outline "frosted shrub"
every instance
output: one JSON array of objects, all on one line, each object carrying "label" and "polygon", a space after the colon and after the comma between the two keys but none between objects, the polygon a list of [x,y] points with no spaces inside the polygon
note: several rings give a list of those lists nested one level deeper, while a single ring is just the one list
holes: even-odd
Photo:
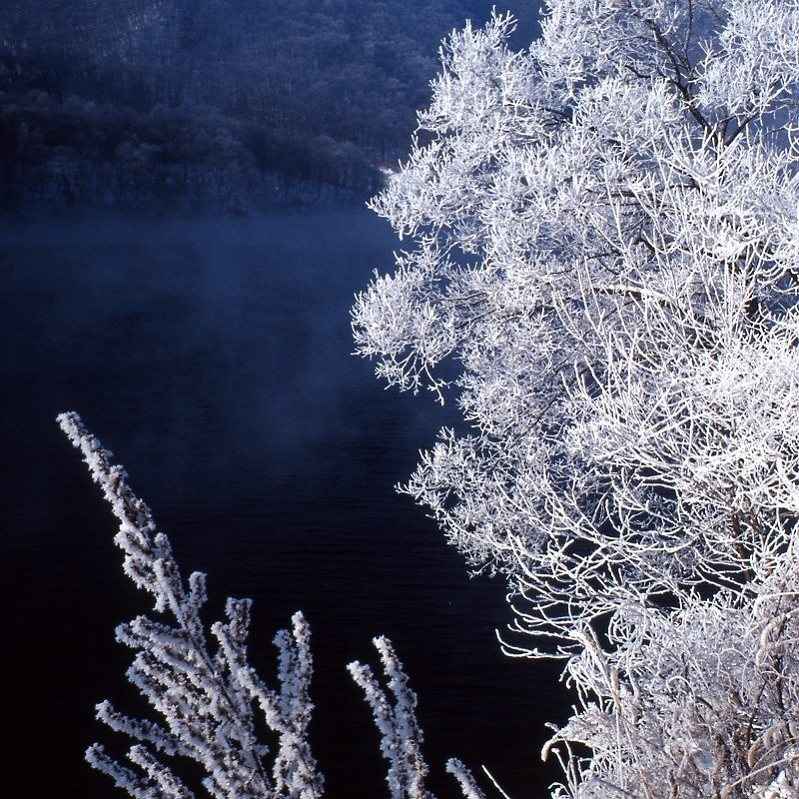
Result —
[{"label": "frosted shrub", "polygon": [[[117,628],[117,639],[137,652],[127,676],[162,720],[158,722],[122,715],[107,700],[97,705],[97,718],[115,731],[124,733],[136,742],[127,754],[134,769],[109,757],[99,743],[88,748],[85,759],[135,799],[190,799],[195,796],[169,764],[170,759],[182,758],[197,762],[206,775],[201,786],[213,799],[320,799],[324,794],[324,780],[310,749],[309,728],[313,707],[309,691],[313,668],[309,626],[299,611],[292,618],[292,631],[280,630],[273,640],[278,650],[278,691],[267,686],[248,663],[247,646],[252,602],[248,599],[227,599],[225,619],[209,626],[215,645],[212,650],[200,614],[206,599],[206,575],[194,572],[184,581],[165,533],[158,532],[149,507],[131,491],[124,467],[113,464],[113,456],[85,427],[77,413],[65,413],[58,416],[59,425],[83,457],[121,526],[114,540],[125,554],[124,570],[137,586],[153,595],[157,620],[141,615]],[[355,662],[348,667],[373,710],[384,757],[389,761],[388,780],[391,799],[436,799],[423,785],[428,768],[421,756],[422,733],[415,715],[416,699],[389,640],[381,637],[375,640],[394,701],[393,708],[369,667]],[[451,759],[446,766],[454,775],[466,799],[484,799],[471,774],[461,762]],[[256,737],[255,707],[278,741],[273,751]]]}]

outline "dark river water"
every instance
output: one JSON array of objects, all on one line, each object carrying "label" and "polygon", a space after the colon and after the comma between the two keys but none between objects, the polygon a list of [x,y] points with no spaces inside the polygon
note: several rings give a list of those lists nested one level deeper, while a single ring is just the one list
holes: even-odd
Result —
[{"label": "dark river water", "polygon": [[328,797],[347,799],[387,796],[377,738],[367,707],[344,669],[353,658],[377,660],[370,641],[378,632],[392,637],[418,692],[432,787],[442,798],[458,793],[443,769],[444,758],[457,755],[476,770],[484,763],[514,799],[537,796],[556,774],[539,763],[546,722],[563,714],[556,669],[501,657],[493,634],[510,620],[499,580],[468,579],[460,555],[447,547],[430,519],[391,487],[411,474],[419,449],[430,445],[438,428],[454,421],[454,412],[423,396],[415,398],[382,390],[367,362],[352,358],[348,311],[354,292],[365,285],[373,267],[388,268],[396,242],[387,226],[361,208],[252,218],[178,221],[92,217],[0,225],[2,285],[2,349],[5,536],[3,550],[5,712],[11,747],[6,744],[6,769],[23,773],[31,798],[123,796],[82,762],[83,749],[97,739],[120,753],[126,741],[93,721],[93,705],[109,696],[133,714],[144,708],[122,677],[131,653],[114,642],[114,625],[148,609],[148,601],[122,576],[120,553],[113,547],[114,519],[53,420],[60,410],[75,409],[128,469],[134,489],[146,499],[172,541],[184,570],[208,571],[211,594],[209,619],[219,615],[225,595],[254,597],[253,659],[268,682],[274,680],[273,633],[301,608],[312,626],[315,659],[313,745],[327,777]]}]

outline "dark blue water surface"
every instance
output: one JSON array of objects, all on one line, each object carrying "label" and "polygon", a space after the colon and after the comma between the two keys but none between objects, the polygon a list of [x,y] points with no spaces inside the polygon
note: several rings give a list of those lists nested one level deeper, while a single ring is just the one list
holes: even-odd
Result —
[{"label": "dark blue water surface", "polygon": [[432,443],[437,429],[455,418],[428,398],[383,391],[368,363],[352,358],[348,308],[374,267],[388,268],[396,242],[384,223],[358,208],[253,218],[165,221],[100,217],[5,223],[0,229],[2,284],[2,348],[5,535],[3,552],[5,712],[12,735],[6,767],[26,773],[31,797],[105,797],[123,795],[81,761],[84,748],[96,739],[121,752],[125,742],[93,721],[93,705],[108,696],[135,714],[143,707],[122,676],[131,654],[114,642],[113,626],[149,607],[124,576],[112,540],[115,524],[79,459],[53,422],[58,411],[74,409],[128,468],[134,488],[148,501],[185,569],[208,571],[211,591],[209,618],[219,615],[225,595],[251,596],[255,602],[253,656],[265,679],[274,679],[273,633],[301,608],[313,626],[315,663],[313,747],[327,775],[328,795],[337,799],[385,796],[384,769],[369,712],[344,668],[351,659],[377,659],[369,639],[380,632],[393,638],[418,691],[433,789],[443,796],[457,793],[442,770],[445,757],[459,756],[476,770],[484,762],[514,798],[539,795],[554,773],[541,767],[537,753],[546,734],[543,724],[563,713],[553,669],[500,656],[493,631],[510,621],[500,581],[468,579],[462,562],[419,508],[391,490],[413,470],[418,450]]}]

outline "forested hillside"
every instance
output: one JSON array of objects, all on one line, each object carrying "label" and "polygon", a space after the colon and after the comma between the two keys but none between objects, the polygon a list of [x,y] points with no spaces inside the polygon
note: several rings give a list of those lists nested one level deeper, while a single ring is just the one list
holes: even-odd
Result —
[{"label": "forested hillside", "polygon": [[[425,104],[442,35],[468,18],[484,21],[492,4],[479,0],[376,0],[40,0],[33,11],[31,0],[7,0],[0,8],[0,171],[6,208],[35,202],[135,206],[213,202],[233,210],[270,202],[311,201],[338,191],[364,196],[378,187],[380,163],[394,160],[406,149],[417,109]],[[521,17],[526,33],[537,16],[534,2],[504,3]]]}]

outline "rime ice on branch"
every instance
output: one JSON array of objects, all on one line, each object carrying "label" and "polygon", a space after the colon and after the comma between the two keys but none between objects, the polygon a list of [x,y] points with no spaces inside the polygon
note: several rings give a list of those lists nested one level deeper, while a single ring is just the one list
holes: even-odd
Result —
[{"label": "rime ice on branch", "polygon": [[[173,617],[171,624],[141,616],[117,628],[117,639],[138,652],[126,675],[163,719],[162,724],[122,715],[107,700],[97,705],[97,719],[136,741],[127,754],[136,771],[111,758],[98,743],[87,749],[86,760],[136,799],[192,799],[195,795],[160,757],[186,758],[199,764],[206,774],[202,787],[215,799],[322,799],[324,782],[310,749],[309,728],[313,706],[309,693],[312,670],[309,626],[299,611],[292,618],[292,630],[277,632],[279,692],[268,688],[247,661],[251,599],[227,599],[225,622],[216,622],[209,627],[217,645],[210,651],[200,613],[206,600],[205,575],[195,572],[184,582],[165,533],[158,532],[149,507],[130,490],[124,468],[112,462],[113,454],[88,432],[77,413],[63,413],[57,421],[75,447],[82,452],[94,481],[98,484],[121,525],[114,541],[125,552],[124,571],[136,585],[155,596],[155,612]],[[375,639],[397,705],[392,709],[367,665],[349,664],[351,675],[365,691],[383,741],[380,747],[390,764],[388,779],[392,799],[436,799],[424,789],[423,779],[428,769],[421,756],[422,733],[415,715],[416,699],[389,640]],[[254,705],[260,707],[266,725],[278,737],[271,770],[264,764],[270,749],[256,738]],[[466,799],[484,799],[469,771],[458,761],[450,760],[446,768],[454,774]]]},{"label": "rime ice on branch", "polygon": [[[154,595],[156,612],[173,617],[171,624],[141,616],[117,628],[117,639],[138,652],[126,675],[163,719],[161,724],[127,717],[116,711],[108,701],[97,706],[98,718],[116,731],[123,732],[138,742],[127,755],[142,771],[136,772],[107,756],[101,746],[93,745],[87,752],[88,763],[112,777],[117,785],[137,799],[185,799],[195,796],[157,755],[195,760],[207,772],[202,786],[216,799],[316,799],[323,795],[323,780],[308,745],[308,728],[312,707],[308,692],[312,669],[309,628],[301,613],[294,614],[292,634],[282,630],[274,639],[279,651],[279,693],[268,688],[246,662],[251,600],[227,600],[226,620],[210,626],[217,647],[210,650],[200,614],[206,600],[205,575],[195,572],[184,582],[166,536],[158,532],[149,507],[130,490],[124,468],[113,464],[112,456],[86,429],[76,413],[64,413],[57,419],[72,443],[81,450],[92,475],[121,524],[114,541],[125,552],[124,571],[138,586]],[[257,701],[267,725],[278,737],[278,745],[270,775],[264,763],[268,748],[256,738],[253,704]]]},{"label": "rime ice on branch", "polygon": [[[348,669],[353,679],[362,688],[366,700],[372,710],[375,723],[381,737],[380,749],[389,766],[387,777],[391,799],[436,799],[425,787],[425,779],[429,771],[421,752],[423,734],[416,717],[417,698],[410,685],[402,664],[388,639],[382,636],[372,640],[379,654],[384,674],[389,689],[394,698],[393,703],[381,686],[370,666],[355,662],[349,664]],[[485,799],[473,776],[463,763],[454,758],[447,761],[447,771],[455,777],[465,799]]]}]

